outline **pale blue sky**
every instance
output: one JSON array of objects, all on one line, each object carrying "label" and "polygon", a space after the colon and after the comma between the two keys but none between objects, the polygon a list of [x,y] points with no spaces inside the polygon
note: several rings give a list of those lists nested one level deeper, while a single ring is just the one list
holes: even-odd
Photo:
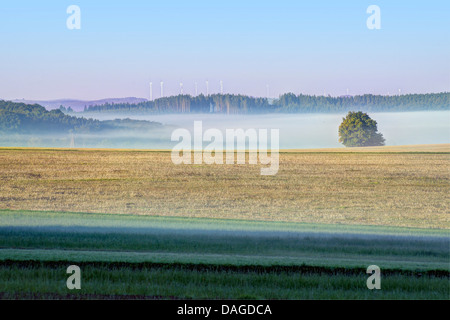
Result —
[{"label": "pale blue sky", "polygon": [[[270,86],[270,97],[286,92],[340,95],[348,88],[350,94],[373,93],[378,94],[397,93],[399,88],[405,93],[450,91],[450,1],[319,0],[315,1],[284,0],[270,1],[229,0],[225,1],[184,0],[146,1],[131,0],[125,1],[82,0],[38,1],[16,0],[0,4],[0,98],[52,99],[61,98],[94,99],[131,96],[149,98],[149,81],[153,82],[154,98],[159,98],[159,80],[165,81],[165,95],[179,94],[179,82],[184,82],[184,92],[194,94],[194,83],[198,82],[199,92],[205,92],[205,79],[210,81],[210,92],[219,92],[219,81],[224,80],[224,92],[266,96],[266,83]],[[66,26],[67,8],[71,3],[81,7],[81,30],[68,30]],[[376,3],[381,9],[381,30],[370,30],[366,27],[367,7]]]}]

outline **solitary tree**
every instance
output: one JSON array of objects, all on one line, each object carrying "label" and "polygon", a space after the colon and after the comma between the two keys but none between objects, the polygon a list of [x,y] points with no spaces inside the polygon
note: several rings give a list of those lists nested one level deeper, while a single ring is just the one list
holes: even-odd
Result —
[{"label": "solitary tree", "polygon": [[349,112],[339,127],[339,142],[343,143],[347,147],[376,146],[383,146],[385,142],[383,135],[377,131],[377,122],[369,117],[366,113],[360,112]]}]

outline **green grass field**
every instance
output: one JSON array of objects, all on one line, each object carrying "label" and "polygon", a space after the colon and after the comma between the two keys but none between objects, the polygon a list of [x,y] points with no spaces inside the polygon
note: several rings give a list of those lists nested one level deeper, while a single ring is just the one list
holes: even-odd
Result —
[{"label": "green grass field", "polygon": [[[449,243],[447,230],[439,230],[395,227],[330,225],[323,225],[286,222],[261,222],[191,218],[49,212],[9,211],[4,209],[0,214],[0,261],[1,297],[6,299],[25,298],[99,298],[118,299],[123,298],[150,299],[201,298],[308,299],[324,298],[403,299],[449,299]],[[67,290],[65,283],[67,276],[65,269],[73,263],[82,268],[82,289],[75,291]],[[382,289],[376,292],[367,289],[365,269],[374,263],[382,269]]]}]

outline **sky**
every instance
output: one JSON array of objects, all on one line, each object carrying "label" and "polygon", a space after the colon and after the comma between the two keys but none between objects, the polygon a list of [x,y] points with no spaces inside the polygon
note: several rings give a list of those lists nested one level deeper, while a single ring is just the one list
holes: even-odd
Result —
[{"label": "sky", "polygon": [[[194,94],[196,81],[199,93],[205,93],[208,79],[210,93],[219,93],[222,80],[224,93],[275,97],[286,92],[323,95],[365,94],[389,94],[418,93],[450,91],[450,1],[319,0],[315,1],[283,0],[244,0],[210,1],[202,0],[127,1],[79,0],[46,0],[34,1],[17,0],[0,3],[0,99],[22,99],[45,100],[65,98],[88,100],[107,98],[132,97],[149,98],[149,83],[153,82],[153,98],[160,97],[160,81],[164,81],[164,96],[179,94],[182,81],[184,93]],[[66,22],[70,15],[66,11],[71,4],[80,7],[81,29],[68,30]],[[369,5],[377,5],[380,9],[381,29],[368,29],[366,21],[372,15],[366,12]]]}]

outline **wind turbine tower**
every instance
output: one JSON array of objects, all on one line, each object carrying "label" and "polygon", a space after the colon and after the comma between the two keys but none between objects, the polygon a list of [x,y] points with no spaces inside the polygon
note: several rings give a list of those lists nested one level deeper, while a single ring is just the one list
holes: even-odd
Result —
[{"label": "wind turbine tower", "polygon": [[223,82],[224,81],[220,80],[220,92],[222,96],[223,94]]},{"label": "wind turbine tower", "polygon": [[160,94],[161,98],[164,97],[164,83],[162,80],[160,83],[160,87],[161,89]]},{"label": "wind turbine tower", "polygon": [[210,81],[206,80],[206,93],[207,97],[209,94],[209,82]]},{"label": "wind turbine tower", "polygon": [[154,100],[153,99],[152,84],[152,82],[150,82],[150,101]]},{"label": "wind turbine tower", "polygon": [[183,84],[184,83],[180,82],[180,93],[182,96],[184,92],[183,88]]}]

